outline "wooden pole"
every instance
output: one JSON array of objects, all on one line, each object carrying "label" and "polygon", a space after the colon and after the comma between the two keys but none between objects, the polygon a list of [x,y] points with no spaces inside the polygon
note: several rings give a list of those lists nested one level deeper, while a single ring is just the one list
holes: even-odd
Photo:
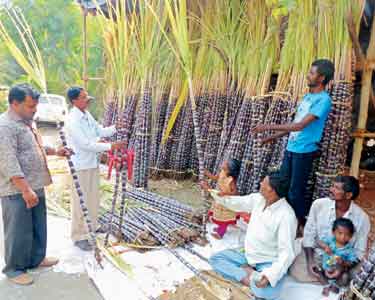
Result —
[{"label": "wooden pole", "polygon": [[86,91],[88,88],[88,81],[87,66],[88,62],[87,55],[87,20],[88,10],[86,6],[83,9],[83,77],[84,87]]},{"label": "wooden pole", "polygon": [[[374,18],[371,31],[371,35],[366,57],[363,63],[362,84],[361,90],[360,109],[357,126],[357,131],[362,132],[366,130],[370,97],[372,89],[372,82],[373,64],[369,63],[375,59],[375,18]],[[357,136],[355,140],[352,159],[351,165],[350,174],[358,178],[359,172],[359,167],[363,145],[363,136]]]}]

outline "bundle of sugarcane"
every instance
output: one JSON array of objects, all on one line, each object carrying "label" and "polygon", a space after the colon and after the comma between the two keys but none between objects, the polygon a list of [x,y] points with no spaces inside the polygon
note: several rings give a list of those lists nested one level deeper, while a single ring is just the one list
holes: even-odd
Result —
[{"label": "bundle of sugarcane", "polygon": [[[241,43],[237,45],[239,54],[236,58],[236,63],[238,82],[235,89],[242,105],[241,109],[236,114],[236,107],[234,107],[231,113],[237,118],[237,123],[233,131],[228,130],[232,134],[228,149],[224,158],[233,157],[242,160],[240,176],[237,183],[240,194],[251,192],[254,179],[254,171],[259,173],[261,156],[264,155],[263,150],[256,146],[257,137],[250,134],[250,129],[255,126],[263,122],[268,105],[267,99],[262,96],[268,91],[272,71],[277,62],[279,50],[279,24],[271,16],[270,9],[264,1],[251,1],[244,4],[243,14],[237,34],[241,38]],[[260,61],[258,64],[246,64],[250,60]],[[242,117],[245,123],[241,122]],[[229,126],[233,126],[229,121]],[[248,41],[245,43],[242,42],[244,40]],[[240,132],[236,132],[239,128]]]},{"label": "bundle of sugarcane", "polygon": [[[278,101],[279,103],[275,109],[278,110],[279,108],[278,118],[277,122],[280,124],[292,123],[294,117],[294,113],[296,109],[297,102],[290,99],[286,99],[277,95],[273,95],[273,101]],[[272,144],[272,155],[269,167],[270,170],[275,170],[280,168],[287,143],[288,139],[288,135],[284,136],[284,137],[274,141]]]},{"label": "bundle of sugarcane", "polygon": [[156,115],[155,126],[154,124],[153,129],[152,140],[153,138],[151,156],[150,161],[152,170],[152,174],[154,174],[154,169],[156,166],[157,162],[158,154],[160,150],[163,132],[164,125],[166,120],[166,117],[168,106],[169,93],[164,92],[166,93],[163,93],[158,101],[156,108]]},{"label": "bundle of sugarcane", "polygon": [[127,101],[126,99],[125,107],[123,111],[119,117],[119,119],[121,126],[118,130],[118,135],[122,137],[117,139],[126,141],[125,149],[129,147],[130,141],[132,134],[134,135],[134,125],[136,117],[136,113],[137,103],[138,97],[135,95],[129,95],[131,96],[127,96]]},{"label": "bundle of sugarcane", "polygon": [[317,176],[314,194],[314,199],[329,196],[329,190],[333,178],[344,171],[347,149],[350,140],[351,124],[351,110],[353,92],[351,83],[341,82],[334,85],[331,95],[332,97],[332,109],[328,117],[320,146],[321,154],[316,174]]},{"label": "bundle of sugarcane", "polygon": [[374,273],[375,267],[375,255],[373,252],[369,257],[362,262],[360,270],[357,273],[351,283],[349,290],[342,295],[341,300],[350,300],[375,299],[375,271]]},{"label": "bundle of sugarcane", "polygon": [[[164,176],[166,171],[171,169],[170,163],[171,155],[172,143],[172,139],[168,138],[167,140],[160,145],[157,159],[155,167],[153,171],[154,175],[158,176],[163,174],[164,174]],[[163,131],[162,136],[164,136],[167,129],[168,124],[167,120],[171,117],[173,111],[176,105],[177,99],[178,98],[174,97],[169,99],[169,101],[165,119],[166,120],[163,127]],[[173,128],[172,130],[172,131],[169,136],[173,136]]]},{"label": "bundle of sugarcane", "polygon": [[230,92],[227,101],[227,106],[225,116],[226,114],[225,120],[223,126],[224,128],[220,140],[220,144],[218,150],[214,170],[216,174],[220,169],[223,162],[224,153],[227,148],[232,136],[232,134],[235,128],[236,120],[242,104],[243,100],[243,93],[234,92]]},{"label": "bundle of sugarcane", "polygon": [[113,125],[116,118],[117,105],[115,101],[110,101],[105,104],[103,117],[103,121],[102,123],[104,127],[110,126]]},{"label": "bundle of sugarcane", "polygon": [[171,156],[169,159],[170,172],[170,176],[173,178],[178,179],[180,174],[178,174],[176,169],[175,167],[176,163],[178,163],[176,155],[179,147],[181,143],[185,144],[186,142],[182,137],[183,125],[184,127],[185,112],[187,109],[187,105],[183,105],[183,106],[180,110],[179,114],[174,124],[173,133],[174,134],[169,136],[169,140],[171,143]]},{"label": "bundle of sugarcane", "polygon": [[170,213],[173,215],[178,215],[187,220],[191,220],[194,216],[194,210],[189,206],[181,203],[176,200],[143,190],[131,188],[126,191],[127,197],[135,200],[160,209]]},{"label": "bundle of sugarcane", "polygon": [[110,213],[105,213],[99,217],[99,223],[104,226],[111,222],[112,224],[113,230],[120,239],[128,243],[145,246],[156,246],[158,243],[152,235],[145,229],[143,224],[136,219],[131,217],[127,214],[123,217],[127,220],[122,220],[116,212],[112,218]]},{"label": "bundle of sugarcane", "polygon": [[235,127],[232,133],[231,139],[229,143],[228,148],[225,152],[223,160],[228,158],[232,158],[242,160],[243,153],[245,148],[246,138],[249,133],[251,128],[251,124],[256,124],[250,120],[253,116],[252,111],[252,100],[248,98],[245,98],[241,106],[236,123]]},{"label": "bundle of sugarcane", "polygon": [[[212,112],[210,104],[210,96],[207,91],[196,97],[196,112],[199,122],[200,134],[201,138],[200,143],[202,148],[205,149],[205,145],[206,147],[209,125],[209,121],[211,117]],[[192,154],[191,158],[190,167],[193,173],[197,176],[199,172],[199,165],[198,156],[197,143],[195,135],[193,137]]]},{"label": "bundle of sugarcane", "polygon": [[218,148],[219,148],[220,140],[222,132],[226,106],[227,99],[223,92],[218,90],[213,93],[213,96],[211,110],[211,118],[209,122],[207,141],[205,146],[204,159],[204,167],[211,172],[214,172],[214,170]]},{"label": "bundle of sugarcane", "polygon": [[[182,244],[180,240],[170,236],[170,235],[161,229],[161,222],[153,217],[149,214],[145,215],[141,211],[141,216],[145,218],[140,218],[139,216],[134,214],[133,212],[129,212],[129,214],[137,219],[144,224],[147,229],[156,239],[159,243],[163,246],[189,269],[199,278],[207,282],[207,279],[202,276],[199,271],[188,262],[176,251],[173,248]],[[157,223],[160,227],[156,226]]]},{"label": "bundle of sugarcane", "polygon": [[[244,153],[242,158],[240,174],[237,185],[240,193],[242,194],[246,194],[251,191],[253,191],[253,183],[256,177],[255,176],[259,177],[258,173],[260,173],[261,167],[262,156],[264,155],[263,150],[264,149],[260,149],[259,140],[255,135],[251,134],[250,130],[246,133],[245,140],[246,147],[245,145]],[[267,105],[268,107],[267,99],[262,97],[251,100],[251,116],[248,121],[250,123],[250,127],[254,127],[255,125],[263,122],[267,111]]]},{"label": "bundle of sugarcane", "polygon": [[193,125],[192,122],[192,115],[191,106],[188,99],[187,107],[186,105],[183,123],[183,127],[181,132],[180,139],[177,150],[175,154],[175,157],[173,165],[173,169],[176,173],[177,178],[183,178],[190,174],[188,173],[190,165],[189,165],[191,158],[192,153],[193,133],[191,129]]},{"label": "bundle of sugarcane", "polygon": [[247,143],[246,144],[243,156],[241,163],[240,175],[237,181],[237,185],[238,191],[241,195],[245,195],[255,191],[252,190],[252,179],[251,175],[252,175],[254,153],[254,148],[256,147],[253,147],[254,140],[253,138],[249,138]]},{"label": "bundle of sugarcane", "polygon": [[151,144],[152,102],[152,97],[150,88],[145,88],[143,92],[143,96],[140,110],[137,117],[136,134],[135,154],[134,173],[133,183],[135,187],[147,188],[148,186],[149,169],[150,163]]},{"label": "bundle of sugarcane", "polygon": [[[205,167],[214,173],[218,172],[222,164],[230,142],[231,136],[236,124],[236,117],[241,107],[243,94],[239,92],[244,75],[244,69],[241,69],[241,52],[248,45],[243,37],[243,33],[245,26],[243,26],[243,14],[245,3],[237,1],[212,1],[207,4],[207,10],[202,18],[203,28],[202,36],[207,39],[207,43],[210,49],[205,60],[209,60],[208,64],[215,67],[213,71],[207,70],[210,74],[210,82],[215,82],[211,85],[211,90],[215,90],[219,89],[219,95],[210,106],[213,111],[211,117],[212,123],[209,128],[210,132],[209,140],[206,146],[206,150]],[[222,131],[216,133],[212,130]]]},{"label": "bundle of sugarcane", "polygon": [[107,224],[111,222],[112,225],[124,240],[128,242],[140,245],[155,246],[159,244],[155,241],[156,233],[162,235],[165,240],[168,241],[168,245],[175,247],[192,241],[200,235],[199,226],[193,223],[190,223],[177,215],[168,214],[160,210],[154,206],[149,205],[141,207],[135,207],[128,208],[123,216],[118,214],[106,213],[101,216],[100,221],[103,224]]},{"label": "bundle of sugarcane", "polygon": [[[261,140],[264,136],[264,134],[253,134],[248,136],[252,139],[252,150],[253,158],[247,157],[246,156],[246,160],[252,160],[252,165],[250,170],[248,170],[250,180],[247,184],[247,190],[253,191],[255,190],[259,190],[259,184],[261,179],[267,171],[268,162],[269,162],[272,151],[272,147],[269,145],[262,145]],[[268,108],[270,104],[270,99],[266,97],[256,97],[252,102],[253,109],[252,116],[252,126],[265,123],[269,124],[274,121],[275,114],[271,103],[271,108]]]},{"label": "bundle of sugarcane", "polygon": [[161,245],[165,246],[167,250],[171,253],[183,264],[199,278],[205,282],[207,282],[207,279],[201,275],[201,273],[192,265],[183,258],[178,252],[171,248],[174,248],[180,244],[175,244],[176,242],[175,240],[171,239],[169,235],[167,235],[162,231],[158,230],[158,228],[155,228],[153,221],[150,221],[150,219],[142,219],[147,227],[147,228],[155,237]]}]

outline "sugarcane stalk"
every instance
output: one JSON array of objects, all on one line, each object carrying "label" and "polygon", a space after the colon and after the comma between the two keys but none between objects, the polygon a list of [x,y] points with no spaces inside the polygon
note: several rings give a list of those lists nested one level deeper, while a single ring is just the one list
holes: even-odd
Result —
[{"label": "sugarcane stalk", "polygon": [[[80,187],[80,183],[79,182],[77,173],[73,163],[70,157],[67,158],[70,172],[73,178],[74,185],[79,198],[79,202],[88,231],[90,238],[90,242],[94,249],[95,257],[98,265],[102,267],[101,262],[102,260],[96,239],[96,234],[92,224],[84,198],[84,195]],[[60,121],[57,125],[59,130],[59,134],[63,147],[67,147],[67,143],[64,131],[63,130],[64,123]]]}]

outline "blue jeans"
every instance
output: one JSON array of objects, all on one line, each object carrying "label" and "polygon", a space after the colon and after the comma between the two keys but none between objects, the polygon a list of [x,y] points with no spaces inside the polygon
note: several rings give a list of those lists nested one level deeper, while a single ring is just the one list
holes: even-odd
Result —
[{"label": "blue jeans", "polygon": [[290,185],[288,195],[288,201],[294,210],[297,217],[300,223],[305,224],[305,218],[308,214],[311,202],[312,199],[306,199],[306,190],[307,184],[312,168],[314,159],[318,156],[318,151],[307,153],[297,153],[285,151],[284,158],[281,167],[280,172],[290,180]]},{"label": "blue jeans", "polygon": [[16,277],[26,272],[27,269],[35,268],[42,262],[46,255],[47,237],[47,220],[45,198],[44,189],[35,191],[39,199],[39,203],[31,209],[27,209],[25,202],[21,194],[12,195],[6,197],[2,197],[2,210],[4,229],[5,261],[5,267],[2,272],[9,278]]},{"label": "blue jeans", "polygon": [[[248,275],[247,273],[241,266],[248,264],[245,254],[237,250],[232,249],[228,249],[220,252],[212,256],[209,260],[210,265],[217,273],[221,274],[224,278],[235,281],[239,282]],[[281,293],[281,290],[284,279],[284,277],[273,287],[270,285],[264,288],[258,288],[252,281],[250,287],[253,294],[257,297],[269,300],[274,300],[278,299]],[[270,266],[273,263],[267,262],[252,266],[256,271],[260,272],[264,269]]]}]

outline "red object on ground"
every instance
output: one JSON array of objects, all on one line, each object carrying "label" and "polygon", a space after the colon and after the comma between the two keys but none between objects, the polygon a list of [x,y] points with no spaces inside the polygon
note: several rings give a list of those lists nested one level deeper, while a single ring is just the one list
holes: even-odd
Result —
[{"label": "red object on ground", "polygon": [[[109,180],[111,177],[113,166],[116,170],[120,170],[124,165],[126,161],[127,166],[128,180],[132,180],[133,172],[133,167],[135,155],[135,153],[133,149],[130,149],[126,150],[118,150],[115,154],[113,150],[108,151],[108,172],[107,179]],[[121,160],[119,154],[118,156],[118,151],[121,151]]]}]

